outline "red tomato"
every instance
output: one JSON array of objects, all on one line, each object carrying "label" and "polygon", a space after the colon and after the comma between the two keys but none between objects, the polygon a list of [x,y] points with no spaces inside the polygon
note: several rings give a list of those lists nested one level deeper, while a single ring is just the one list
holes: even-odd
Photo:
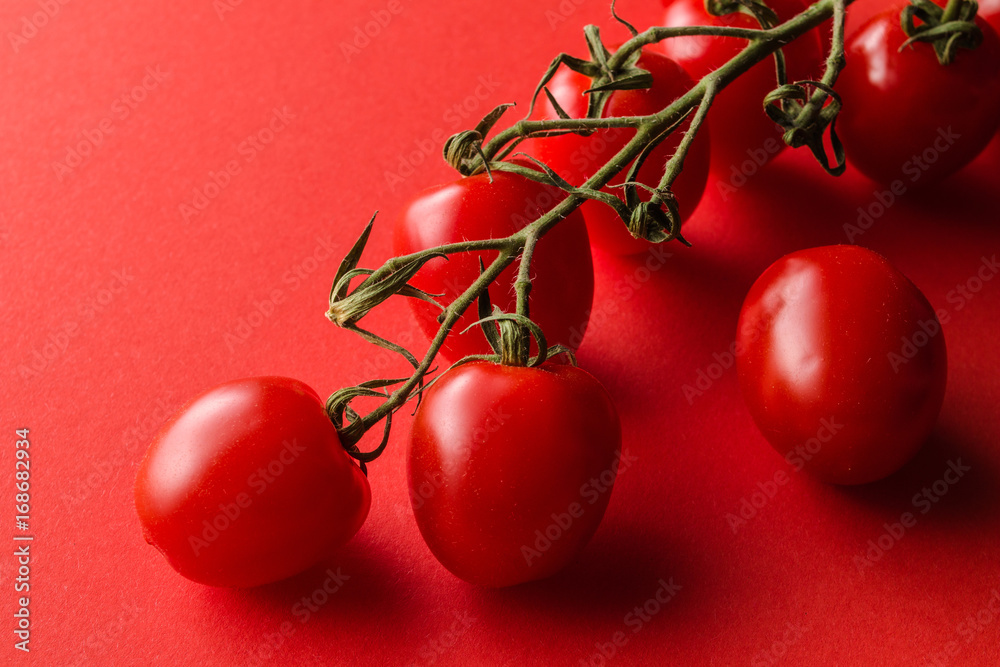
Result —
[{"label": "red tomato", "polygon": [[983,0],[979,4],[978,15],[993,27],[994,31],[1000,34],[1000,0]]},{"label": "red tomato", "polygon": [[874,16],[890,10],[895,10],[898,16],[904,7],[911,3],[907,0],[856,0],[848,7],[845,25],[845,45],[857,31]]},{"label": "red tomato", "polygon": [[937,315],[922,293],[884,258],[869,250],[854,246],[828,246],[794,252],[778,260],[761,275],[749,291],[740,314],[737,337],[738,373],[743,395],[754,421],[774,448],[796,469],[805,469],[826,482],[857,485],[883,478],[898,469],[915,454],[934,426],[944,395],[947,369],[945,341]]},{"label": "red tomato", "polygon": [[547,577],[562,568],[584,547],[596,530],[605,511],[620,464],[621,425],[610,396],[595,378],[577,367],[546,363],[538,368],[504,366],[487,362],[471,362],[448,371],[424,396],[412,426],[408,468],[411,502],[421,534],[435,556],[449,571],[468,582],[491,587],[507,586]]},{"label": "red tomato", "polygon": [[[1000,0],[984,0],[979,3],[978,15],[988,23],[989,23],[996,33],[1000,36]],[[1000,135],[1000,127],[998,127],[998,135]]]},{"label": "red tomato", "polygon": [[[425,190],[405,207],[395,229],[394,248],[398,256],[458,241],[508,237],[553,207],[564,195],[561,191],[509,172],[493,171],[493,183],[484,173]],[[537,242],[531,266],[530,316],[541,326],[549,344],[561,343],[574,349],[579,347],[588,322],[593,294],[593,268],[586,228],[580,213],[575,211]],[[412,286],[439,295],[438,302],[447,306],[480,276],[479,258],[488,266],[498,253],[494,251],[455,254],[448,260],[437,258],[427,263],[411,281]],[[470,354],[488,354],[492,351],[479,327],[460,333],[479,318],[474,304],[462,317],[447,339],[441,351],[446,360],[453,361]],[[516,296],[513,288],[518,268],[516,260],[489,289],[492,302],[507,312],[515,311]],[[431,304],[409,298],[419,326],[430,339],[437,334],[439,310]]]},{"label": "red tomato", "polygon": [[[723,179],[738,174],[742,177],[755,172],[783,150],[782,130],[764,112],[762,104],[765,96],[777,87],[774,59],[768,58],[755,66],[729,85],[715,98],[707,119],[712,133],[711,170]],[[701,78],[725,64],[746,47],[747,41],[726,37],[699,36],[671,38],[660,43],[664,53],[682,66],[695,78]],[[757,29],[761,25],[751,16],[738,12],[719,17],[710,16],[705,9],[703,0],[674,0],[667,8],[662,25],[672,27],[706,25]],[[784,47],[788,81],[816,79],[821,75],[821,46],[818,31],[812,31]],[[802,12],[807,6],[802,0],[769,0],[767,4],[783,22]]]},{"label": "red tomato", "polygon": [[931,44],[916,43],[901,51],[900,47],[907,38],[901,28],[898,10],[890,10],[875,16],[851,37],[846,49],[848,64],[836,85],[844,104],[837,127],[849,161],[861,172],[884,186],[896,181],[932,185],[959,170],[981,152],[995,132],[1000,121],[1000,38],[982,18],[975,21],[984,34],[981,46],[973,51],[960,49],[951,65],[941,66]]},{"label": "red tomato", "polygon": [[[572,184],[580,185],[627,144],[634,132],[626,129],[600,130],[587,138],[572,134],[532,141],[528,150]],[[646,49],[636,65],[653,75],[653,87],[642,90],[614,91],[603,110],[603,117],[641,116],[659,112],[692,87],[694,83],[684,70],[666,57]],[[582,207],[592,242],[599,247],[617,254],[636,254],[649,249],[652,243],[632,237],[623,221],[610,206],[589,200]],[[701,198],[708,177],[709,138],[703,126],[686,157],[682,171],[673,186],[682,219],[690,217]],[[593,85],[590,78],[562,67],[547,86],[564,110],[572,117],[586,117],[588,97],[583,93]],[[688,125],[684,124],[659,145],[646,160],[639,172],[639,181],[652,187],[658,186],[666,162],[673,155]],[[554,119],[559,117],[545,95],[539,98],[535,116],[542,119]],[[610,181],[614,184],[625,182],[626,171]],[[623,188],[608,189],[624,201]],[[640,189],[640,197],[648,201],[649,195]]]},{"label": "red tomato", "polygon": [[248,587],[278,581],[307,569],[348,541],[362,526],[371,504],[368,480],[342,447],[320,397],[308,386],[296,380],[279,377],[258,377],[228,382],[199,395],[169,420],[155,437],[140,466],[135,487],[136,506],[146,540],[162,552],[176,572],[196,582],[217,586]]}]

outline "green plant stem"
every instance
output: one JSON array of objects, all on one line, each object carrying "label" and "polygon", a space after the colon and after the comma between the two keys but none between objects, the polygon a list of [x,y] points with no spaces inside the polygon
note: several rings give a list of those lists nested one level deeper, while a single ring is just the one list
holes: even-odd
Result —
[{"label": "green plant stem", "polygon": [[664,174],[659,183],[658,190],[668,189],[682,169],[684,160],[692,142],[704,121],[708,111],[717,93],[717,85],[714,79],[707,77],[703,97],[699,103],[698,108],[675,153],[666,164]]},{"label": "green plant stem", "polygon": [[962,5],[968,0],[948,0],[943,12],[940,23],[943,24],[958,19]]},{"label": "green plant stem", "polygon": [[530,318],[529,309],[529,295],[531,290],[530,265],[538,236],[533,234],[527,236],[520,258],[519,269],[517,279],[515,285],[515,290],[517,298],[516,305],[516,313]]},{"label": "green plant stem", "polygon": [[466,291],[442,312],[441,325],[426,354],[409,378],[387,397],[385,401],[371,412],[359,418],[360,426],[353,424],[350,434],[342,434],[342,444],[347,448],[357,443],[367,430],[389,415],[404,404],[429,370],[438,352],[457,321],[475,298],[495,280],[504,269],[512,263],[522,246],[515,238],[520,234],[505,239],[508,247],[501,249],[500,254],[480,275]]},{"label": "green plant stem", "polygon": [[[844,47],[844,31],[846,15],[846,7],[850,0],[833,0],[834,9],[833,20],[833,39],[831,49],[826,61],[824,74],[821,82],[829,88],[833,87],[845,64]],[[798,117],[800,121],[813,116],[823,105],[828,97],[823,90],[817,89],[801,110]]]},{"label": "green plant stem", "polygon": [[[698,109],[677,153],[671,159],[661,184],[669,184],[681,169],[684,157],[716,94],[752,67],[795,39],[818,26],[836,12],[840,35],[834,44],[842,51],[843,8],[854,0],[820,0],[792,19],[765,31],[722,27],[651,28],[636,35],[624,43],[609,59],[609,67],[620,67],[635,50],[669,37],[700,35],[722,36],[749,40],[747,46],[727,63],[703,78],[689,91],[658,113],[641,117],[584,119],[522,120],[494,136],[480,149],[484,159],[491,160],[508,145],[542,132],[570,132],[622,127],[636,128],[635,134],[621,150],[587,179],[580,189],[599,190],[637,158],[644,148],[693,109]],[[519,254],[521,259],[517,288],[519,313],[527,315],[530,259],[535,242],[586,200],[583,194],[570,193],[552,209],[511,236],[501,239],[455,243],[388,260],[375,274],[388,274],[408,261],[433,253],[446,254],[498,249],[499,255],[460,296],[442,311],[440,328],[413,374],[369,414],[359,417],[362,426],[353,428],[345,446],[354,445],[367,430],[399,408],[409,399],[430,368],[445,339],[461,316]],[[834,81],[843,61],[831,54],[824,79]]]},{"label": "green plant stem", "polygon": [[[516,303],[516,313],[526,318],[530,318],[529,297],[532,286],[530,274],[530,266],[538,236],[530,233],[525,240],[524,246],[520,256],[518,275],[515,283]],[[530,346],[530,338],[525,331],[520,338],[521,346],[519,358],[528,359]]]},{"label": "green plant stem", "polygon": [[[448,255],[463,252],[474,252],[484,250],[501,250],[511,246],[507,237],[499,239],[492,239],[458,242],[437,247],[433,249],[434,252]],[[386,261],[379,271],[385,269],[387,273],[391,273],[410,261],[427,255],[429,251],[421,251],[410,254],[393,257]]]}]

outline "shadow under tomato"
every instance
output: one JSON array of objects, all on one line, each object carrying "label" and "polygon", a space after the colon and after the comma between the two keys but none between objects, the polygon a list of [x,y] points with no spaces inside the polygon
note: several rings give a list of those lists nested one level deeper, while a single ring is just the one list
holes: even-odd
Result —
[{"label": "shadow under tomato", "polygon": [[856,487],[837,487],[842,495],[891,516],[895,513],[910,512],[920,517],[919,521],[952,527],[967,525],[980,527],[985,520],[992,521],[1000,507],[1000,478],[996,471],[971,452],[976,449],[970,439],[939,426],[913,459],[897,472],[882,480]]},{"label": "shadow under tomato", "polygon": [[651,271],[643,260],[602,255],[594,258],[600,284],[587,335],[579,352],[580,363],[605,384],[622,407],[627,404],[639,413],[656,405],[662,410],[662,388],[648,385],[676,375],[680,363],[702,354],[711,358],[712,351],[729,346],[734,336],[740,306],[751,281],[746,273],[700,248],[687,248],[677,245],[670,249],[672,255]]},{"label": "shadow under tomato", "polygon": [[640,525],[620,523],[613,525],[605,525],[577,558],[561,571],[546,579],[503,589],[474,589],[470,597],[477,600],[485,615],[516,607],[526,613],[559,619],[561,623],[577,621],[586,623],[598,618],[606,620],[621,617],[652,598],[664,587],[680,586],[658,614],[664,618],[682,613],[693,600],[683,592],[691,583],[708,578],[701,561],[683,545],[675,542],[664,544],[661,536],[651,536],[651,532]]},{"label": "shadow under tomato", "polygon": [[[919,182],[912,184],[911,189],[901,199],[902,206],[911,208],[919,218],[946,221],[948,226],[933,231],[946,233],[957,227],[964,234],[981,224],[988,224],[991,231],[995,229],[996,217],[996,191],[1000,181],[997,176],[1000,171],[1000,144],[998,144],[991,168],[972,168],[958,172],[937,185],[927,188],[919,188]],[[983,162],[988,163],[989,157],[982,157]]]},{"label": "shadow under tomato", "polygon": [[753,185],[733,195],[728,202],[720,202],[720,211],[725,211],[727,206],[740,207],[736,222],[746,227],[736,231],[735,241],[758,255],[770,255],[767,265],[785,254],[804,248],[849,243],[844,228],[845,223],[854,222],[857,216],[857,205],[871,196],[866,181],[848,176],[834,177],[822,173],[814,174],[811,165],[802,165],[803,156],[784,156],[756,175]]},{"label": "shadow under tomato", "polygon": [[363,617],[369,614],[374,621],[380,615],[376,610],[393,608],[406,591],[399,586],[388,584],[394,579],[390,574],[398,565],[393,557],[388,554],[372,539],[367,539],[362,535],[352,540],[335,555],[299,574],[281,581],[248,589],[204,588],[204,597],[210,604],[229,607],[235,612],[261,616],[273,616],[275,622],[295,619],[293,609],[304,597],[327,601],[317,605],[316,617]]}]

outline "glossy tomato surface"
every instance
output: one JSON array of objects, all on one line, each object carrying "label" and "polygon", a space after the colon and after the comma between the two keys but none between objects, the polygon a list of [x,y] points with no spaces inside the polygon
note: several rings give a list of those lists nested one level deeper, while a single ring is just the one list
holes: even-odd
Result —
[{"label": "glossy tomato surface", "polygon": [[770,443],[796,469],[805,469],[825,481],[840,484],[863,484],[889,475],[910,459],[931,432],[944,398],[947,368],[944,335],[936,313],[921,292],[882,256],[857,246],[827,246],[794,252],[778,260],[757,279],[746,297],[740,314],[737,337],[738,375],[745,402],[758,427]]},{"label": "glossy tomato surface", "polygon": [[546,363],[538,368],[512,367],[485,362],[471,362],[448,371],[425,395],[414,420],[409,451],[408,470],[411,503],[422,536],[438,560],[457,577],[482,586],[503,587],[546,577],[563,568],[584,546],[596,530],[607,507],[617,472],[632,459],[621,456],[621,425],[611,398],[597,380],[578,367]]},{"label": "glossy tomato surface", "polygon": [[[784,149],[781,129],[765,113],[762,106],[765,96],[777,87],[774,59],[770,58],[759,63],[724,89],[714,100],[708,116],[712,137],[711,170],[721,178],[730,179],[736,174],[744,176],[752,174]],[[695,36],[670,38],[660,42],[662,51],[688,71],[693,78],[698,79],[721,67],[738,54],[748,43],[744,40],[723,37]],[[673,0],[666,9],[662,25],[670,27],[706,25],[757,29],[761,24],[752,16],[739,12],[716,17],[706,13],[703,0]],[[822,75],[820,31],[814,30],[802,36],[784,48],[789,82],[806,79],[817,79]],[[783,22],[802,12],[807,4],[799,0],[769,0],[767,4]]]},{"label": "glossy tomato surface", "polygon": [[166,423],[154,439],[140,466],[135,487],[135,502],[146,540],[162,552],[175,571],[194,581],[215,586],[248,587],[281,580],[311,567],[349,540],[362,526],[370,507],[370,490],[366,477],[345,451],[317,393],[297,380],[280,377],[256,377],[224,383],[195,398]]},{"label": "glossy tomato surface", "polygon": [[[528,144],[530,152],[554,169],[562,177],[574,185],[580,185],[625,146],[633,135],[633,130],[613,128],[599,131],[586,138],[572,134],[535,140]],[[673,61],[647,48],[640,56],[637,66],[650,72],[654,79],[650,89],[613,92],[603,111],[604,118],[648,115],[661,111],[694,85],[687,73]],[[581,206],[592,241],[596,246],[617,254],[634,254],[650,249],[651,243],[631,236],[624,222],[612,208],[599,202],[588,201]],[[683,221],[691,215],[701,198],[707,181],[710,137],[707,131],[699,133],[685,160],[682,173],[676,179],[673,188]],[[583,93],[593,85],[590,78],[561,67],[547,87],[570,117],[586,117],[588,97]],[[658,186],[666,162],[674,153],[688,124],[686,123],[660,144],[645,161],[639,172],[639,181],[651,187]],[[537,118],[554,119],[559,117],[544,94],[539,99],[535,114]],[[611,179],[611,185],[625,182],[625,173]],[[623,188],[606,189],[624,200]],[[640,189],[640,197],[645,200],[650,196]]]},{"label": "glossy tomato surface", "polygon": [[997,31],[1000,35],[1000,0],[984,0],[979,3],[978,14],[980,16],[993,27],[994,31]]},{"label": "glossy tomato surface", "polygon": [[[395,227],[394,246],[396,254],[403,255],[454,242],[508,237],[521,229],[555,205],[564,196],[561,191],[509,172],[493,171],[492,180],[484,173],[426,190],[415,198],[404,209]],[[538,241],[531,265],[530,317],[543,328],[549,345],[560,343],[574,349],[579,347],[587,325],[593,294],[594,276],[587,231],[581,214],[575,210]],[[411,281],[413,286],[435,295],[440,304],[447,305],[468,288],[480,275],[479,259],[487,266],[498,254],[496,250],[471,253],[455,253],[448,260],[436,258],[427,263]],[[463,329],[478,320],[475,304],[462,315],[440,352],[450,362],[471,354],[488,354],[492,351],[478,326],[462,334]],[[507,312],[514,312],[516,303],[514,288],[518,267],[516,260],[490,287],[491,302]],[[439,329],[438,309],[427,302],[410,299],[417,322],[428,338],[433,338]]]},{"label": "glossy tomato surface", "polygon": [[932,45],[917,42],[899,51],[906,38],[900,25],[898,8],[876,15],[851,36],[846,49],[847,65],[836,86],[844,104],[837,127],[850,163],[864,174],[883,185],[918,183],[922,186],[931,185],[956,172],[975,158],[988,143],[1000,123],[1000,37],[981,17],[975,21],[983,33],[982,44],[976,50],[959,49],[952,64],[940,65]]}]

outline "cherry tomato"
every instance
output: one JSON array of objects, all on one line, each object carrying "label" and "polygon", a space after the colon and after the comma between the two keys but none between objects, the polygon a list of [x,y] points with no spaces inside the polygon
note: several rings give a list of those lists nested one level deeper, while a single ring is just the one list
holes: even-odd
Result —
[{"label": "cherry tomato", "polygon": [[370,507],[370,489],[365,476],[343,448],[319,396],[310,387],[294,379],[279,377],[257,377],[227,382],[196,397],[167,422],[154,439],[140,465],[135,488],[136,506],[146,540],[160,550],[174,569],[189,580],[216,586],[249,587],[285,579],[319,562],[349,540],[362,526]]},{"label": "cherry tomato", "polygon": [[740,314],[737,337],[738,373],[743,396],[753,419],[771,445],[797,469],[805,469],[826,482],[857,485],[883,478],[898,469],[915,454],[934,426],[944,396],[947,368],[945,342],[940,322],[924,295],[882,256],[857,246],[829,246],[797,251],[778,260],[761,275],[749,291]]},{"label": "cherry tomato", "polygon": [[1000,40],[994,30],[979,17],[976,22],[983,32],[982,44],[975,50],[959,49],[952,64],[941,66],[931,44],[917,42],[900,51],[901,46],[907,38],[901,29],[898,8],[874,16],[850,38],[846,49],[847,65],[836,85],[844,104],[837,126],[849,161],[861,172],[884,186],[895,182],[931,185],[956,172],[975,158],[989,142],[1000,122]]},{"label": "cherry tomato", "polygon": [[[1000,36],[1000,0],[984,0],[979,3],[978,15],[984,20],[989,23],[996,33]],[[1000,136],[1000,127],[998,127],[997,136]]]},{"label": "cherry tomato", "polygon": [[1000,0],[984,0],[979,3],[978,14],[982,18],[993,27],[994,31],[1000,34]]},{"label": "cherry tomato", "polygon": [[[898,16],[904,7],[910,4],[908,0],[856,0],[848,7],[845,24],[845,46],[854,34],[873,17],[886,11],[895,10]],[[832,25],[832,20],[828,23]]]},{"label": "cherry tomato", "polygon": [[[634,134],[632,130],[615,128],[598,131],[588,137],[571,134],[534,140],[528,144],[528,150],[573,185],[580,185],[625,146]],[[639,90],[615,91],[609,98],[602,113],[604,117],[642,116],[661,111],[694,85],[690,77],[678,64],[646,48],[639,58],[637,66],[650,72],[653,77],[652,88]],[[603,203],[588,200],[582,206],[592,243],[615,254],[635,254],[648,250],[652,243],[631,236],[625,224],[614,210]],[[686,156],[682,171],[672,186],[682,218],[687,219],[695,209],[702,196],[707,179],[710,140],[704,126]],[[561,67],[547,87],[570,117],[586,117],[588,97],[583,93],[592,86],[591,78]],[[684,124],[659,145],[644,162],[637,180],[651,187],[658,186],[666,162],[674,153],[688,125]],[[534,117],[542,119],[559,118],[548,99],[541,96]],[[610,185],[625,182],[626,170],[610,181]],[[624,201],[623,188],[605,188]],[[648,200],[649,194],[640,189],[640,198]]]},{"label": "cherry tomato", "polygon": [[452,573],[468,582],[491,587],[502,587],[547,577],[565,566],[587,543],[602,520],[620,464],[621,426],[612,400],[598,380],[575,366],[546,363],[537,368],[503,366],[489,362],[470,362],[450,370],[426,392],[413,423],[408,459],[408,473],[411,502],[421,534],[435,556]]},{"label": "cherry tomato", "polygon": [[[763,100],[777,85],[774,58],[769,58],[756,65],[729,85],[715,98],[707,118],[712,133],[711,170],[720,177],[728,178],[735,174],[753,173],[785,149],[781,130],[763,111]],[[701,78],[725,64],[746,47],[747,41],[728,37],[699,36],[671,38],[660,43],[663,52],[682,66],[695,78]],[[703,0],[674,0],[667,8],[663,21],[664,26],[673,27],[707,25],[757,29],[761,24],[752,16],[738,12],[719,17],[711,16],[705,9]],[[819,32],[814,30],[802,36],[784,48],[788,82],[820,78],[822,54]],[[767,4],[783,22],[804,11],[807,3],[797,0],[768,0]]]},{"label": "cherry tomato", "polygon": [[[396,225],[394,241],[396,255],[403,255],[454,242],[508,237],[553,207],[564,196],[561,191],[509,172],[493,171],[492,180],[484,173],[425,190],[405,207]],[[587,231],[580,212],[574,211],[537,242],[531,266],[530,316],[541,326],[549,344],[561,343],[574,349],[578,348],[587,325],[593,294],[593,268]],[[440,296],[437,301],[447,306],[480,276],[479,258],[488,266],[498,253],[494,251],[453,254],[448,260],[436,258],[427,263],[410,282],[415,287]],[[471,354],[488,354],[492,352],[481,330],[477,326],[465,333],[460,333],[478,319],[475,305],[465,312],[440,351],[449,362]],[[516,260],[489,289],[492,303],[509,312],[515,311],[516,296],[513,288],[518,268]],[[414,299],[409,299],[419,326],[432,339],[438,331],[438,309],[431,304]]]}]

